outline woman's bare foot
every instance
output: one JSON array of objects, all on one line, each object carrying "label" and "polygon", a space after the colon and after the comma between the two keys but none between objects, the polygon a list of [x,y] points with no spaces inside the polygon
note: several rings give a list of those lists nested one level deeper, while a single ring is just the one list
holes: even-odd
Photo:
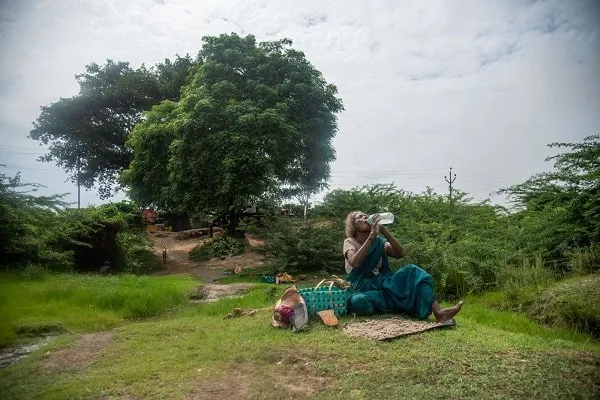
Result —
[{"label": "woman's bare foot", "polygon": [[448,321],[454,317],[461,309],[463,304],[463,301],[459,301],[455,306],[443,309],[440,310],[436,312],[436,311],[433,312],[437,323],[443,323]]}]

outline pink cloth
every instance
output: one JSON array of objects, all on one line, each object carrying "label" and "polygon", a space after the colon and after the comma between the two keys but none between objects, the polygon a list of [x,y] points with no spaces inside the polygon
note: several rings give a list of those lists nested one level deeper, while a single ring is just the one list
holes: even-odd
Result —
[{"label": "pink cloth", "polygon": [[294,309],[287,306],[281,305],[275,310],[280,316],[280,321],[285,323],[289,323],[290,319],[294,314]]}]

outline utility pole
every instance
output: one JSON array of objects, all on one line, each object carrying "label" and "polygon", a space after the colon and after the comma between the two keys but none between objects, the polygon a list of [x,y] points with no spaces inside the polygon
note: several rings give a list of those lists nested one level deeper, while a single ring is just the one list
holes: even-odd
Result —
[{"label": "utility pole", "polygon": [[[78,211],[80,208],[80,202],[81,198],[80,191],[80,177],[81,171],[80,173],[81,167],[81,144],[80,139],[76,144],[76,155],[77,159],[76,166],[76,173],[77,195],[77,205]],[[76,131],[78,136],[80,137],[81,133],[78,129]]]},{"label": "utility pole", "polygon": [[453,189],[452,185],[456,179],[456,174],[452,175],[452,167],[450,167],[449,172],[449,179],[448,176],[446,176],[444,177],[445,181],[449,184],[449,199],[451,206],[453,201],[452,197],[452,193]]},{"label": "utility pole", "polygon": [[81,164],[81,160],[79,157],[77,167],[77,199],[78,209],[80,209],[80,198],[81,200],[80,191],[80,174]]}]

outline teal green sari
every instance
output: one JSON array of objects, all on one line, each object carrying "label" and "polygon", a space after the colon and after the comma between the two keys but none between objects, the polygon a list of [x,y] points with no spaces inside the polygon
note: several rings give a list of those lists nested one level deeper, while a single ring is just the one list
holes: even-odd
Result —
[{"label": "teal green sari", "polygon": [[[391,271],[388,257],[385,251],[385,240],[381,237],[376,237],[369,249],[368,255],[363,262],[346,276],[346,280],[352,283],[352,290],[346,301],[348,311],[363,315],[369,315],[379,312],[404,312],[422,319],[426,319],[431,312],[432,303],[436,300],[433,292],[434,284],[433,277],[417,265],[406,265],[395,273]],[[372,273],[378,264],[380,259],[382,263],[378,275]]]}]

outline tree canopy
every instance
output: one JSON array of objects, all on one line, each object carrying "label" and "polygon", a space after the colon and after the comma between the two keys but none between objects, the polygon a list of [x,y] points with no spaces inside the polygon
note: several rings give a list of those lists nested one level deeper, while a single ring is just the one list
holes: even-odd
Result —
[{"label": "tree canopy", "polygon": [[327,83],[320,72],[316,70],[300,51],[291,48],[292,42],[288,39],[259,43],[250,35],[243,37],[233,34],[202,38],[204,43],[199,55],[199,65],[182,91],[178,102],[165,101],[151,109],[134,129],[127,142],[134,156],[129,168],[123,173],[122,182],[130,188],[130,196],[139,203],[163,205],[183,211],[234,211],[265,194],[291,195],[317,191],[326,184],[330,174],[329,164],[335,157],[332,141],[337,131],[337,114],[343,107],[335,86]]},{"label": "tree canopy", "polygon": [[181,86],[186,82],[193,61],[189,56],[183,57],[177,56],[174,62],[168,59],[152,68],[141,67],[134,69],[126,62],[115,62],[109,59],[105,65],[87,64],[85,73],[76,76],[80,89],[78,94],[69,98],[63,98],[43,108],[30,133],[31,138],[50,145],[49,152],[40,158],[42,161],[53,162],[65,169],[74,181],[88,188],[98,185],[101,197],[106,198],[112,194],[119,173],[129,166],[132,156],[131,151],[125,146],[125,142],[133,126],[140,121],[143,112],[165,99],[178,100]]}]

